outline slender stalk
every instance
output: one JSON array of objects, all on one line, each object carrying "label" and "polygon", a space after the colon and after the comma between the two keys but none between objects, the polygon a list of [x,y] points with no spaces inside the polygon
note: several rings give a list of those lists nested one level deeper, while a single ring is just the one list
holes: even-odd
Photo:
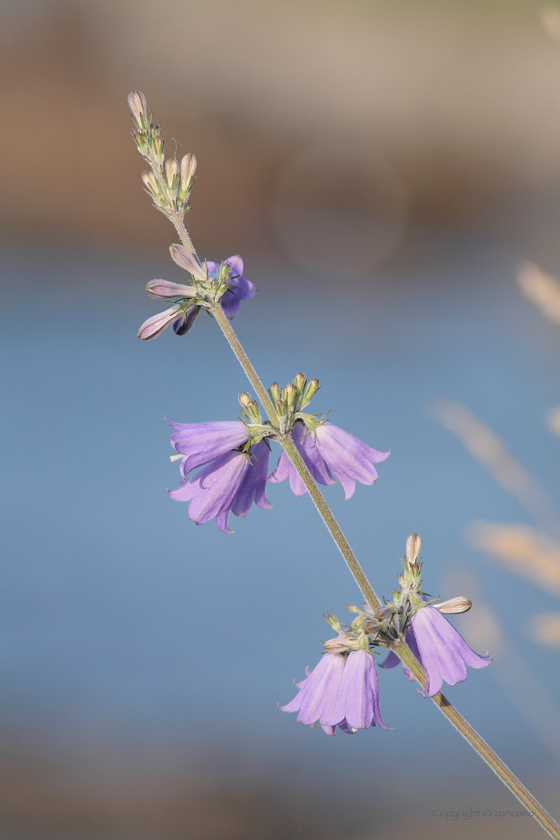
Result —
[{"label": "slender stalk", "polygon": [[[438,692],[432,699],[435,705],[522,804],[528,809],[550,837],[560,840],[560,827],[500,758],[452,705],[442,693]],[[374,608],[380,605],[380,600],[373,589],[322,494],[288,433],[284,435],[279,434],[276,438],[286,452],[302,479],[318,511],[341,553],[367,602]],[[255,369],[246,354],[222,308],[219,304],[212,312],[224,335],[260,400],[271,422],[277,427],[278,418],[273,404]],[[411,671],[421,686],[425,689],[426,679],[424,670],[404,640],[398,639],[392,648],[402,661]],[[171,217],[183,244],[196,256],[194,247],[180,217]]]}]

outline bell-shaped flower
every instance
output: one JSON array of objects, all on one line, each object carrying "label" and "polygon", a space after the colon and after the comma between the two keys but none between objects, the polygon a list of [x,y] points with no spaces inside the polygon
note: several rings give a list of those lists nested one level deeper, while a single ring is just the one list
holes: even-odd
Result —
[{"label": "bell-shaped flower", "polygon": [[[295,698],[288,705],[278,707],[285,712],[299,712],[296,721],[301,724],[313,726],[319,721],[326,734],[335,735],[335,726],[330,721],[334,712],[338,693],[345,667],[345,657],[339,653],[325,653],[312,672],[306,671],[307,677],[302,681],[295,684],[299,691]],[[342,720],[339,727],[348,734],[353,734]]]},{"label": "bell-shaped flower", "polygon": [[374,656],[365,649],[358,649],[349,653],[339,686],[334,710],[330,719],[327,723],[332,726],[340,725],[344,721],[352,730],[365,729],[376,726],[386,729],[381,716],[379,705],[379,688]]},{"label": "bell-shaped flower", "polygon": [[[256,286],[251,282],[242,276],[243,272],[243,259],[238,255],[229,258],[223,261],[223,265],[229,265],[228,288],[221,298],[221,304],[224,311],[229,320],[232,320],[238,311],[241,301],[252,298],[257,292]],[[210,261],[206,261],[205,264],[208,272],[208,276],[216,279],[220,264]]]},{"label": "bell-shaped flower", "polygon": [[[248,454],[240,451],[229,451],[213,460],[194,477],[183,481],[180,487],[168,492],[170,497],[177,501],[190,501],[188,516],[196,525],[202,525],[214,518],[219,529],[226,533],[232,533],[228,527],[228,516],[231,509],[236,516],[245,517],[253,502],[264,510],[272,507],[265,498],[266,477],[268,469],[269,449],[265,439],[251,447]],[[186,457],[193,463],[207,454],[197,444]],[[183,463],[182,470],[183,476],[187,474]]]},{"label": "bell-shaped flower", "polygon": [[[342,429],[328,422],[318,426],[314,432],[308,433],[302,420],[297,420],[292,429],[292,439],[315,480],[324,485],[336,483],[333,474],[340,480],[345,492],[345,499],[349,499],[353,495],[357,480],[366,485],[372,485],[379,476],[373,464],[386,460],[391,452],[378,452]],[[298,496],[303,495],[306,489],[297,471],[283,450],[276,468],[268,479],[272,482],[280,482],[289,477],[291,490]]]},{"label": "bell-shaped flower", "polygon": [[430,697],[440,692],[443,680],[450,686],[467,679],[467,666],[478,669],[487,667],[491,660],[489,656],[481,656],[472,651],[463,638],[439,610],[431,606],[419,608],[411,620],[411,626],[417,643],[420,659],[427,676],[425,694]]},{"label": "bell-shaped flower", "polygon": [[[444,680],[450,686],[467,679],[467,666],[478,669],[487,667],[492,660],[488,655],[480,656],[471,649],[463,638],[439,610],[432,606],[425,606],[419,608],[413,616],[405,634],[405,639],[426,673],[426,684],[424,695],[432,697],[440,691]],[[400,661],[392,651],[380,667],[392,668]],[[405,674],[409,680],[415,679],[405,666]]]}]

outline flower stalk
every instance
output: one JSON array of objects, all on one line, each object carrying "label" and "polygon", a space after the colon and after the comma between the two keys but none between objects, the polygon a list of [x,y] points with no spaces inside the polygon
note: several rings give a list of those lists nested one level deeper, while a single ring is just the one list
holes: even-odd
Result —
[{"label": "flower stalk", "polygon": [[[164,167],[164,142],[159,133],[159,128],[152,125],[145,98],[141,93],[135,91],[128,97],[135,124],[134,138],[140,152],[153,169],[143,177],[144,184],[155,205],[174,225],[183,245],[193,256],[199,267],[201,263],[183,221],[185,213],[189,210],[189,196],[193,185],[196,160],[193,155],[186,155],[180,164],[172,158]],[[373,611],[383,606],[366,576],[288,431],[283,430],[279,413],[237,337],[218,299],[206,307],[215,319],[249,380],[273,426],[278,431],[273,438],[279,442],[301,478],[319,513],[348,566],[366,601]],[[452,705],[442,693],[438,692],[431,698],[441,712],[496,774],[514,795],[533,815],[542,828],[555,840],[560,840],[560,827],[489,746]],[[427,685],[426,673],[401,634],[394,642],[387,644],[414,676],[425,692]],[[418,552],[412,544],[410,550],[411,562],[415,563]],[[341,653],[326,653],[336,662]],[[338,718],[334,717],[327,726],[338,726]],[[357,654],[371,655],[365,651],[355,651],[354,658],[357,662]],[[221,511],[227,529],[227,512]],[[341,727],[347,726],[341,712]],[[229,460],[236,456],[230,453]]]}]

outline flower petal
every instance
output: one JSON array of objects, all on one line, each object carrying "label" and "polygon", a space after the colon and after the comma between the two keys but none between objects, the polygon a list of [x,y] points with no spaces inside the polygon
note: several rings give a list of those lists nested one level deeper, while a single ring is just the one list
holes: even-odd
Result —
[{"label": "flower petal", "polygon": [[184,335],[190,330],[196,321],[199,307],[195,305],[190,308],[187,313],[183,313],[182,317],[176,320],[173,324],[173,329],[176,335]]},{"label": "flower petal", "polygon": [[248,438],[247,426],[240,421],[217,421],[192,424],[171,423],[167,421],[170,426],[177,431],[169,436],[171,444],[176,452],[185,456],[181,469],[184,478],[192,470],[202,466],[236,448],[246,442]]},{"label": "flower petal", "polygon": [[269,509],[273,507],[265,498],[266,481],[270,449],[266,442],[263,440],[250,448],[252,463],[249,467],[232,505],[232,512],[239,517],[245,517],[253,503],[263,509]]},{"label": "flower petal", "polygon": [[419,609],[412,618],[411,625],[418,647],[420,658],[427,677],[425,692],[426,696],[433,696],[441,690],[443,680],[451,686],[467,678],[467,666],[478,669],[486,667],[492,658],[479,656],[467,644],[463,638],[444,616],[435,607],[427,606]]},{"label": "flower petal", "polygon": [[321,658],[318,664],[303,683],[298,695],[288,704],[280,709],[287,712],[299,711],[297,722],[307,725],[315,724],[318,719],[323,724],[330,726],[329,719],[332,715],[335,706],[338,689],[345,667],[345,661],[343,655],[326,653]]},{"label": "flower petal", "polygon": [[138,332],[138,337],[143,340],[147,340],[155,338],[161,334],[177,316],[180,310],[176,305],[146,320],[141,326]]},{"label": "flower petal", "polygon": [[353,729],[368,728],[376,725],[386,729],[380,714],[379,703],[379,688],[373,655],[362,649],[349,653],[339,688],[335,709],[331,719],[327,722],[331,725],[336,725],[344,721]]},{"label": "flower petal", "polygon": [[373,449],[357,438],[331,423],[327,422],[316,429],[316,443],[319,451],[328,466],[341,482],[345,491],[345,499],[349,499],[354,493],[356,480],[366,485],[372,485],[378,476],[373,464],[385,460],[391,452],[380,452]]},{"label": "flower petal", "polygon": [[182,245],[176,244],[172,244],[169,249],[171,256],[175,263],[202,282],[207,280],[206,271],[198,263],[193,254],[186,248]]}]

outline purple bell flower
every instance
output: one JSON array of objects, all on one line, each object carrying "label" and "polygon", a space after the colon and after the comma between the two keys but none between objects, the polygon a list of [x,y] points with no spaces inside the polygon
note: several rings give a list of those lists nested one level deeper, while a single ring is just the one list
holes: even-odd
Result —
[{"label": "purple bell flower", "polygon": [[[386,460],[391,453],[377,451],[342,429],[328,422],[317,427],[315,433],[308,433],[303,422],[299,420],[294,424],[291,434],[297,448],[315,480],[324,485],[334,484],[336,480],[333,475],[340,480],[345,492],[345,499],[350,499],[355,490],[357,480],[366,485],[372,485],[379,476],[373,464]],[[268,479],[276,484],[289,477],[291,490],[295,495],[300,496],[307,492],[303,482],[284,450],[276,468]]]},{"label": "purple bell flower", "polygon": [[333,726],[339,725],[343,722],[352,729],[366,729],[377,725],[383,729],[387,729],[383,722],[379,707],[379,688],[374,657],[368,650],[360,649],[349,653],[338,691],[335,707],[331,719],[327,722]]},{"label": "purple bell flower", "polygon": [[[424,694],[431,697],[440,692],[444,680],[450,686],[467,679],[467,666],[478,669],[486,667],[492,662],[491,657],[478,655],[469,647],[463,638],[440,611],[430,605],[418,609],[405,633],[405,639],[425,670],[427,679]],[[400,661],[392,651],[380,667],[391,668]],[[409,671],[404,669],[408,679],[414,679]]]},{"label": "purple bell flower", "polygon": [[[184,480],[180,487],[168,492],[169,496],[176,501],[190,501],[188,516],[196,525],[202,525],[214,518],[219,529],[226,533],[232,533],[228,527],[228,517],[230,510],[239,517],[245,517],[253,502],[264,510],[272,508],[265,497],[266,479],[268,469],[269,447],[263,440],[251,447],[248,455],[239,451],[229,451],[213,460],[193,478]],[[186,457],[192,460],[186,463],[192,463],[208,454],[194,448]],[[185,462],[182,463],[182,473],[186,475]],[[182,445],[177,441],[176,448]],[[188,444],[181,448],[188,449]]]},{"label": "purple bell flower", "polygon": [[[228,280],[228,290],[221,296],[221,304],[224,311],[229,320],[232,320],[238,311],[241,301],[252,298],[257,292],[256,286],[251,282],[242,276],[243,272],[243,259],[238,255],[229,258],[223,261],[223,265],[230,265],[230,270]],[[219,264],[211,261],[205,263],[209,276],[215,279],[217,275]]]},{"label": "purple bell flower", "polygon": [[[307,677],[302,681],[295,684],[299,691],[295,698],[285,706],[279,706],[280,710],[287,712],[299,712],[296,721],[301,724],[313,726],[319,721],[325,733],[331,735],[335,735],[335,726],[329,722],[335,710],[337,695],[345,668],[345,658],[339,653],[324,653],[318,664],[312,672],[306,671]],[[338,726],[347,734],[353,734],[342,720]]]}]

